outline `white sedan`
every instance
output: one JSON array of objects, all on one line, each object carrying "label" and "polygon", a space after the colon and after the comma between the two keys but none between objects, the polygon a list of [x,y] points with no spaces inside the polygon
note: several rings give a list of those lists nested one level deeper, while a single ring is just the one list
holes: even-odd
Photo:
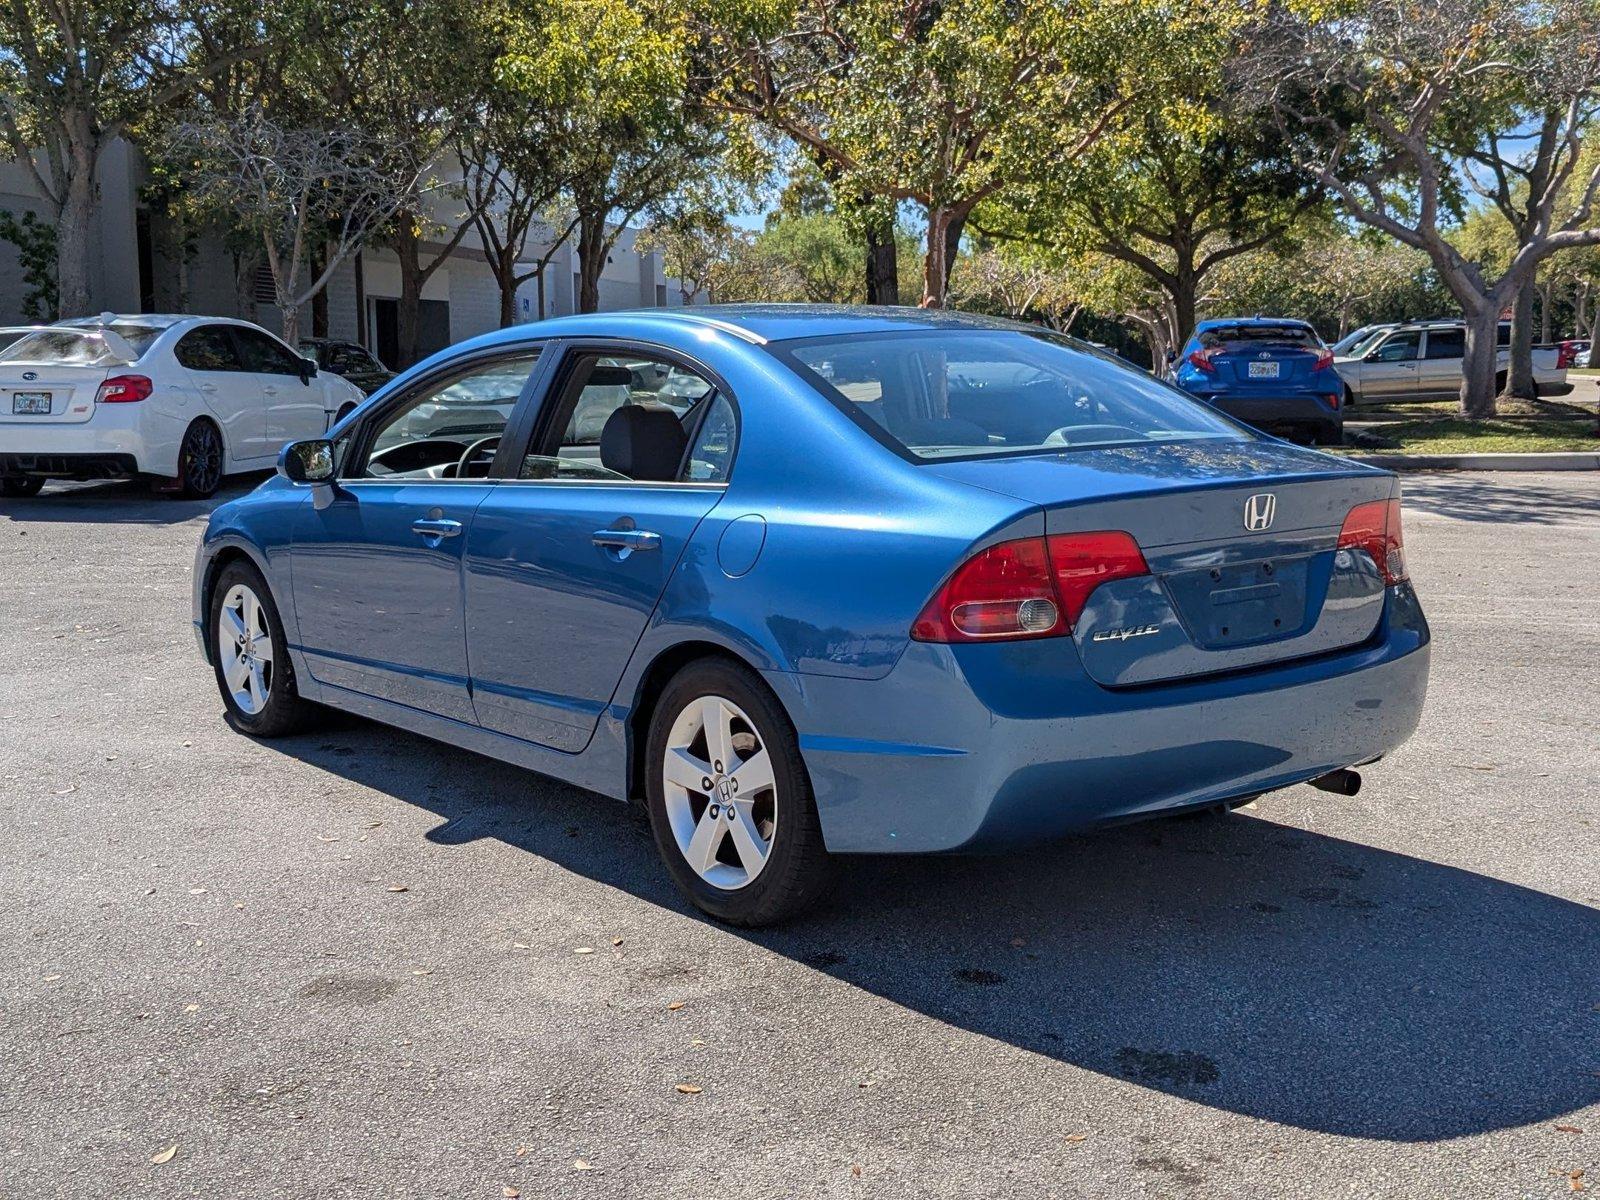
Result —
[{"label": "white sedan", "polygon": [[321,435],[335,420],[365,399],[359,388],[335,374],[318,372],[316,365],[258,326],[234,319],[177,315],[105,315],[47,326],[0,329],[0,336],[15,339],[0,352],[0,494],[11,498],[35,495],[49,478],[153,477],[163,489],[192,499],[213,495],[227,473],[271,468],[283,444]]}]

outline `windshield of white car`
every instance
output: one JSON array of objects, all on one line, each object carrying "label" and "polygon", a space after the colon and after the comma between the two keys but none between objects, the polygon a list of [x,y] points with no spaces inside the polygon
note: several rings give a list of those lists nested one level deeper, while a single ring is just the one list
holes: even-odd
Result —
[{"label": "windshield of white car", "polygon": [[1207,439],[1248,440],[1252,435],[1242,427],[1112,356],[1085,351],[1054,335],[1016,330],[941,330],[809,339],[773,346],[773,350],[822,393],[888,445],[916,459],[943,459],[1042,452],[1057,453],[1098,446]]},{"label": "windshield of white car", "polygon": [[[0,362],[24,363],[46,365],[99,367],[122,364],[124,360],[102,339],[95,336],[95,328],[41,328],[23,335],[0,351]],[[144,326],[116,324],[105,327],[131,346],[137,357],[142,357],[164,330]]]}]

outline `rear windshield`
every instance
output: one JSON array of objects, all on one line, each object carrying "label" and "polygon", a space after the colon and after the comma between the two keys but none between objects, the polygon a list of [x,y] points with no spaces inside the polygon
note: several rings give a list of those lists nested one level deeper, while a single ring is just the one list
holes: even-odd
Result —
[{"label": "rear windshield", "polygon": [[1008,330],[972,330],[875,334],[797,341],[772,348],[820,391],[889,445],[918,459],[947,459],[1045,451],[1057,453],[1084,447],[1206,439],[1249,439],[1246,430],[1132,367],[1050,335]]},{"label": "rear windshield", "polygon": [[[90,329],[49,328],[26,334],[0,351],[0,362],[18,362],[70,366],[105,366],[121,363],[121,359]],[[141,357],[161,334],[162,330],[148,327],[121,324],[110,326],[111,331],[128,343],[137,357]]]},{"label": "rear windshield", "polygon": [[1206,329],[1196,334],[1202,348],[1219,348],[1227,349],[1240,346],[1256,346],[1271,345],[1319,349],[1323,346],[1317,334],[1309,327],[1294,324],[1274,325],[1251,324],[1235,326],[1219,326]]}]

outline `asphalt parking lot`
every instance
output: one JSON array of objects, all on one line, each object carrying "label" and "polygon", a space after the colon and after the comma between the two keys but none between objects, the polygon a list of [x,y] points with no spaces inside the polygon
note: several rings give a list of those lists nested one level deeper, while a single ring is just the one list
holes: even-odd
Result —
[{"label": "asphalt parking lot", "polygon": [[1137,826],[1005,859],[855,860],[823,911],[779,932],[739,933],[701,920],[672,892],[641,819],[611,802],[413,736],[342,716],[295,740],[257,744],[231,732],[189,629],[189,570],[207,506],[156,498],[130,484],[55,486],[35,501],[0,502],[0,1196],[300,1197],[835,1196],[1557,1197],[1600,1187],[1600,485],[1594,475],[1457,475],[1407,480],[1407,555],[1435,633],[1432,688],[1421,731],[1350,799],[1297,787],[1232,816]]}]

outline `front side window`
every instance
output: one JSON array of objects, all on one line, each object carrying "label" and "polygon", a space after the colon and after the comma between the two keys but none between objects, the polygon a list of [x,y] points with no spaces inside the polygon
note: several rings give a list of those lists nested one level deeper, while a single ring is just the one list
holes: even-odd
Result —
[{"label": "front side window", "polygon": [[244,371],[248,372],[299,376],[302,370],[301,360],[269,336],[257,330],[244,327],[236,327],[232,330],[239,342]]},{"label": "front side window", "polygon": [[1140,371],[1048,335],[1006,330],[963,330],[812,339],[773,349],[838,406],[878,431],[878,436],[915,458],[927,459],[1070,450],[1085,446],[1213,439],[1247,440],[1252,434]]},{"label": "front side window", "polygon": [[360,477],[380,479],[397,478],[444,479],[484,477],[538,355],[535,351],[479,364],[451,378],[426,386],[380,416]]},{"label": "front side window", "polygon": [[1378,362],[1398,362],[1416,360],[1420,335],[1414,332],[1393,334],[1371,354],[1371,360]]},{"label": "front side window", "polygon": [[[698,374],[671,361],[637,355],[584,354],[575,361],[544,440],[530,448],[519,473],[521,478],[654,482],[691,482],[690,437],[701,429],[716,397],[714,386]],[[724,480],[731,457],[731,440],[726,451],[730,459],[719,466],[710,458],[701,461],[702,482]]]},{"label": "front side window", "polygon": [[207,325],[192,330],[183,336],[173,351],[179,363],[187,369],[199,371],[238,371],[242,369],[230,332],[225,326]]}]

